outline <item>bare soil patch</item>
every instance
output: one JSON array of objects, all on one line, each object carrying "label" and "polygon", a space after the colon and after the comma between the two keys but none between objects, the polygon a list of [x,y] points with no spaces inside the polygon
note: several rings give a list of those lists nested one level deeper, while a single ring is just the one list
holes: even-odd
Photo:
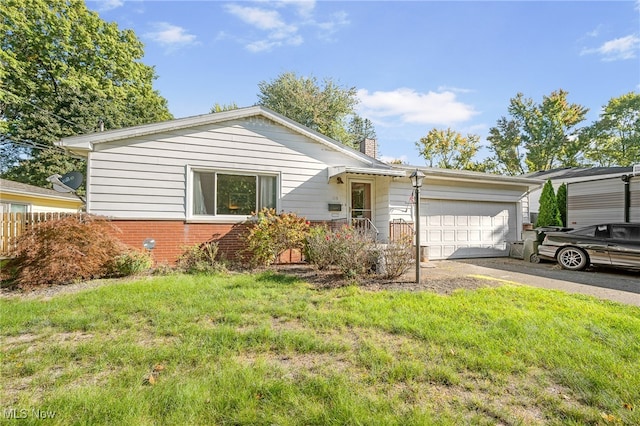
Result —
[{"label": "bare soil patch", "polygon": [[350,285],[356,285],[364,289],[372,291],[388,290],[411,291],[430,291],[447,295],[461,289],[475,290],[480,288],[501,286],[501,282],[488,279],[483,279],[467,276],[461,271],[450,269],[448,264],[442,263],[423,268],[420,283],[415,282],[415,271],[411,270],[400,277],[392,280],[373,275],[364,276],[353,279],[345,278],[338,272],[334,270],[319,270],[307,264],[276,265],[276,271],[283,274],[295,276],[319,289],[337,288]]}]

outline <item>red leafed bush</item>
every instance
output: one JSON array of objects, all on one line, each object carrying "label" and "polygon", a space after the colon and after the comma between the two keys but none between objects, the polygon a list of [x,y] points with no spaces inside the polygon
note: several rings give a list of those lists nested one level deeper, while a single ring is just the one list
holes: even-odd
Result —
[{"label": "red leafed bush", "polygon": [[115,258],[128,250],[114,235],[115,228],[106,220],[95,216],[84,215],[82,216],[71,216],[38,224],[29,229],[18,238],[14,257],[6,267],[14,271],[15,285],[24,289],[45,285],[62,284],[104,277],[115,273]]}]

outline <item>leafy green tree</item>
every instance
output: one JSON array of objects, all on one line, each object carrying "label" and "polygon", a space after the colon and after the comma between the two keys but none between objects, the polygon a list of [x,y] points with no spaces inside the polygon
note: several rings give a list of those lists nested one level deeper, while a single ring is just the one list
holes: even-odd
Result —
[{"label": "leafy green tree", "polygon": [[216,113],[220,112],[233,110],[238,109],[237,103],[233,102],[230,104],[223,104],[215,103],[211,109],[210,108],[210,113]]},{"label": "leafy green tree", "polygon": [[51,174],[84,169],[82,162],[69,157],[54,145],[60,138],[98,130],[100,121],[105,129],[111,129],[171,119],[166,100],[151,86],[156,76],[154,68],[140,62],[144,53],[142,44],[131,30],[120,30],[116,24],[102,21],[96,13],[89,11],[82,0],[4,0],[0,5],[0,146],[0,171],[4,177],[40,186],[46,185],[46,177]]},{"label": "leafy green tree", "polygon": [[556,197],[553,186],[550,180],[547,180],[542,190],[539,202],[539,214],[535,225],[536,227],[553,226],[560,226],[562,225]]},{"label": "leafy green tree", "polygon": [[584,121],[588,109],[576,104],[570,104],[567,100],[568,92],[561,90],[552,92],[549,96],[544,96],[541,104],[537,104],[531,99],[526,99],[522,93],[511,99],[508,109],[511,119],[503,117],[498,121],[497,127],[491,128],[489,134],[490,148],[494,153],[494,160],[500,165],[503,172],[512,175],[541,170],[548,170],[553,168],[578,166],[583,163],[584,142],[576,136],[577,131],[575,126]]},{"label": "leafy green tree", "polygon": [[348,125],[347,129],[348,139],[342,143],[344,143],[355,148],[359,148],[359,144],[366,139],[371,139],[376,140],[377,136],[372,122],[368,119],[364,119],[358,115],[353,115]]},{"label": "leafy green tree", "polygon": [[640,93],[631,92],[616,98],[612,98],[604,108],[597,121],[590,126],[585,128],[581,136],[589,144],[585,157],[600,166],[620,166],[625,167],[640,163]]},{"label": "leafy green tree", "polygon": [[[321,85],[315,77],[301,77],[293,72],[285,72],[271,82],[261,81],[259,85],[258,104],[265,106],[295,121],[320,133],[348,145],[353,146],[354,141],[359,136],[350,133],[348,126],[348,120],[356,116],[354,109],[358,102],[355,87],[342,87],[329,78],[325,78]],[[354,122],[354,132],[370,133],[373,129],[370,122],[366,123],[363,121],[361,126]]]},{"label": "leafy green tree", "polygon": [[439,130],[434,128],[428,132],[426,136],[421,138],[416,144],[420,155],[424,158],[428,166],[441,168],[477,170],[480,166],[472,160],[479,149],[479,136],[470,134],[465,137],[449,128],[446,130]]},{"label": "leafy green tree", "polygon": [[502,117],[497,121],[497,126],[490,129],[487,139],[491,144],[489,148],[494,154],[492,160],[496,163],[498,172],[503,174],[512,175],[525,174],[524,161],[524,156],[522,144],[520,127],[517,121]]},{"label": "leafy green tree", "polygon": [[567,226],[567,186],[564,182],[558,189],[556,196],[556,199],[560,216],[561,226]]}]

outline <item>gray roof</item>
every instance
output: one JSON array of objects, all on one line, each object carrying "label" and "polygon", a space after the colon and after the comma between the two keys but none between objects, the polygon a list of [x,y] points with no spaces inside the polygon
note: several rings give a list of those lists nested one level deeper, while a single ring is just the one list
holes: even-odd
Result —
[{"label": "gray roof", "polygon": [[53,189],[43,188],[36,186],[13,181],[0,178],[0,192],[5,193],[44,196],[50,198],[67,199],[80,201],[75,194],[68,193],[61,193],[54,190]]},{"label": "gray roof", "polygon": [[609,175],[620,175],[630,173],[633,171],[633,167],[582,167],[569,167],[535,172],[524,175],[524,176],[534,178],[547,180],[581,178],[588,178]]}]

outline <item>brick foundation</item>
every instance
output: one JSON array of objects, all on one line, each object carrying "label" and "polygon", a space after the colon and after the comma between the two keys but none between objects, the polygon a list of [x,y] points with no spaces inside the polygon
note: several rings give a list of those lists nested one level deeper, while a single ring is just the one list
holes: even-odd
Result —
[{"label": "brick foundation", "polygon": [[153,221],[131,220],[112,220],[112,224],[120,231],[116,235],[123,243],[136,248],[143,248],[143,241],[147,238],[153,238],[155,242],[155,247],[152,251],[154,259],[157,263],[174,263],[185,247],[205,242],[214,241],[218,243],[221,252],[227,259],[236,260],[242,257],[243,251],[246,246],[241,236],[249,229],[247,224],[222,224],[188,223],[181,221]]},{"label": "brick foundation", "polygon": [[[224,224],[186,223],[182,221],[155,221],[133,220],[114,220],[110,222],[120,231],[116,235],[121,241],[130,246],[141,249],[146,238],[153,238],[155,242],[155,247],[152,251],[153,256],[156,263],[165,263],[174,264],[184,247],[206,242],[217,242],[219,246],[219,252],[227,259],[237,261],[247,257],[245,251],[246,245],[242,237],[247,233],[249,224]],[[296,263],[302,260],[301,254],[297,251],[287,251],[279,256],[278,263]]]}]

